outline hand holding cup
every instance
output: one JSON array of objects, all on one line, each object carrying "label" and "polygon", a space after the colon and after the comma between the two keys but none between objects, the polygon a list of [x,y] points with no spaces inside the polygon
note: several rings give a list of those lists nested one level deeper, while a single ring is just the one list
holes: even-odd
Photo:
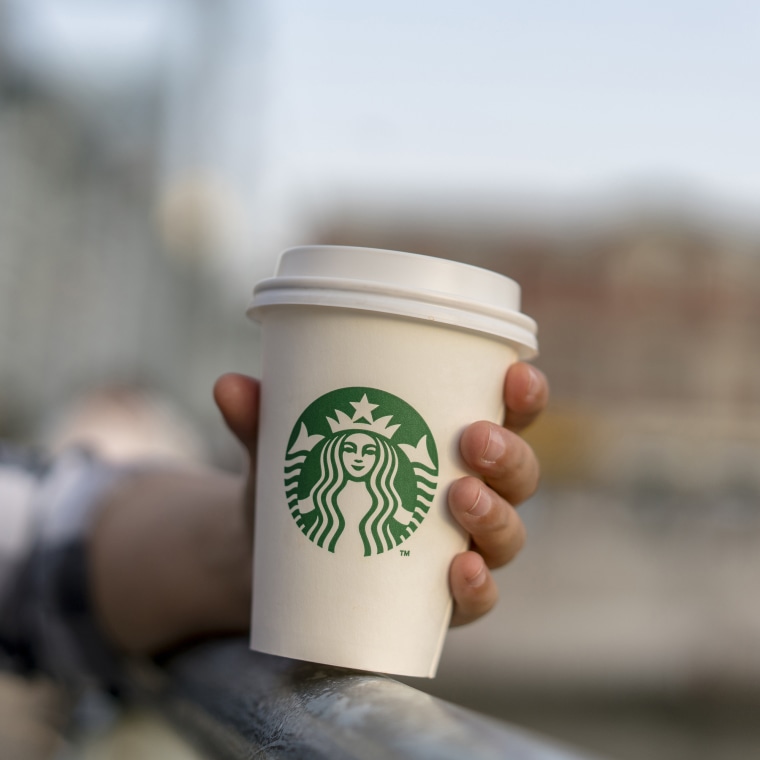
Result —
[{"label": "hand holding cup", "polygon": [[[453,516],[471,538],[471,549],[455,556],[450,566],[449,579],[454,601],[451,625],[458,626],[475,621],[490,611],[498,601],[498,589],[490,571],[508,564],[520,552],[525,540],[525,529],[516,507],[532,495],[538,485],[539,465],[534,450],[518,435],[542,413],[548,403],[549,391],[545,376],[533,366],[520,362],[510,366],[504,379],[505,420],[503,427],[484,421],[474,422],[464,430],[459,444],[463,459],[476,476],[466,476],[454,482],[449,489],[448,502]],[[228,426],[244,447],[251,462],[256,461],[260,385],[257,379],[229,372],[218,379],[214,391],[216,401]],[[250,466],[246,501],[247,523],[252,526],[255,488],[255,467]],[[504,451],[494,458],[492,448],[497,440]]]},{"label": "hand holding cup", "polygon": [[[256,285],[249,315],[262,324],[262,385],[257,470],[251,647],[262,652],[347,667],[407,675],[434,676],[456,597],[455,621],[469,620],[493,604],[496,590],[485,568],[501,565],[519,546],[521,529],[512,507],[534,487],[538,468],[525,468],[530,456],[518,442],[511,453],[501,425],[508,389],[525,381],[532,389],[513,414],[532,415],[531,402],[540,406],[540,376],[531,370],[516,370],[512,384],[503,381],[507,368],[536,354],[535,322],[520,312],[520,286],[506,277],[468,265],[410,254],[372,249],[314,246],[291,249],[281,256],[276,276]],[[523,468],[522,485],[515,491],[513,468]],[[473,537],[479,553],[463,553]],[[483,487],[475,477],[461,479],[473,471],[485,478]],[[462,432],[474,418],[485,422]]]}]

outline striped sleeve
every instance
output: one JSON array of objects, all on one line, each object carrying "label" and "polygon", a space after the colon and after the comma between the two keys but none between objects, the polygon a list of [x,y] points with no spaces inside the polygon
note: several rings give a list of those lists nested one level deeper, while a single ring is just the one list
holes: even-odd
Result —
[{"label": "striped sleeve", "polygon": [[36,452],[20,451],[0,445],[0,665],[15,672],[47,674],[73,688],[95,685],[109,687],[116,684],[120,661],[98,628],[90,602],[88,578],[87,542],[102,494],[119,476],[118,469],[99,461],[82,450],[73,450],[52,461]]}]

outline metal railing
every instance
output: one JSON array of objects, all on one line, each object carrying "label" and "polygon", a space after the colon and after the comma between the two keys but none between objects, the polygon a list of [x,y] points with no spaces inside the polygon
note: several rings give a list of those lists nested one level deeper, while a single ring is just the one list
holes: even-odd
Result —
[{"label": "metal railing", "polygon": [[318,760],[378,760],[383,758],[491,760],[497,758],[512,760],[592,760],[588,757],[514,727],[428,695],[389,677],[285,659],[251,652],[245,641],[236,639],[199,645],[167,659],[159,670],[138,673],[136,680],[139,690],[163,711],[175,725],[210,757],[231,760],[258,758],[306,758]]}]

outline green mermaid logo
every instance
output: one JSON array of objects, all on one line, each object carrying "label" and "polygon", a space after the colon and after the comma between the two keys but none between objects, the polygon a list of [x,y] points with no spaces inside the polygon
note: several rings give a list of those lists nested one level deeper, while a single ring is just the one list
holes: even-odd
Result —
[{"label": "green mermaid logo", "polygon": [[418,529],[430,509],[437,484],[438,460],[434,439],[426,423],[414,409],[400,398],[381,390],[363,387],[352,387],[335,390],[316,399],[297,420],[287,445],[285,464],[285,488],[289,510],[299,528],[315,544],[332,552],[354,551],[369,556],[380,554],[401,544]]}]

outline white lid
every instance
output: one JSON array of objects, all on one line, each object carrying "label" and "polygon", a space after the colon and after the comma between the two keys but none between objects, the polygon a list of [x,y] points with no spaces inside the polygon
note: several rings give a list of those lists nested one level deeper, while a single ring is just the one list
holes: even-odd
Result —
[{"label": "white lid", "polygon": [[358,247],[318,245],[291,248],[281,253],[275,276],[261,281],[255,286],[248,316],[258,320],[260,308],[276,305],[320,305],[381,312],[443,323],[503,338],[516,346],[520,358],[533,358],[537,353],[536,322],[520,312],[520,287],[515,281],[491,271],[462,263],[410,253]]}]

